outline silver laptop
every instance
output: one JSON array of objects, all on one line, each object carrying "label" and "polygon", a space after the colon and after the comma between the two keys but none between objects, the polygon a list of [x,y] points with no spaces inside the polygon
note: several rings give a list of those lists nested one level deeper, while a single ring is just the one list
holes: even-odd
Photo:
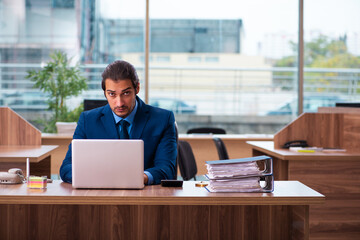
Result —
[{"label": "silver laptop", "polygon": [[105,140],[83,139],[74,139],[72,142],[72,186],[75,188],[103,188],[140,189],[144,187],[144,145],[142,140]]}]

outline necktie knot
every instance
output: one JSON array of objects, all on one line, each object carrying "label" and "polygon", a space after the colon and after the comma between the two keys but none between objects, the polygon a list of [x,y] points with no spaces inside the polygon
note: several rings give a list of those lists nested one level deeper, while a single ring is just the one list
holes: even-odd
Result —
[{"label": "necktie knot", "polygon": [[120,139],[129,139],[128,129],[127,129],[129,125],[129,124],[126,120],[122,120],[117,123],[121,126],[121,129],[119,129],[119,133]]},{"label": "necktie knot", "polygon": [[121,126],[121,127],[128,128],[126,127],[130,124],[125,120],[120,120],[119,122]]}]

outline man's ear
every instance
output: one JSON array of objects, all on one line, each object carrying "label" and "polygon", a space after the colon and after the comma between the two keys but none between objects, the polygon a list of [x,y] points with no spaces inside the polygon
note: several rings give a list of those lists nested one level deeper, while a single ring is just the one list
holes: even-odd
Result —
[{"label": "man's ear", "polygon": [[140,90],[140,83],[138,83],[136,89],[135,90],[136,94],[138,94]]}]

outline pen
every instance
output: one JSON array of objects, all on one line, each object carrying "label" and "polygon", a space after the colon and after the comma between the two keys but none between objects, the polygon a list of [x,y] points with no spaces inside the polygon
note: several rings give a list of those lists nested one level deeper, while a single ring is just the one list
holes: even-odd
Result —
[{"label": "pen", "polygon": [[316,150],[306,149],[298,149],[297,152],[301,152],[310,153],[314,153],[315,151]]}]

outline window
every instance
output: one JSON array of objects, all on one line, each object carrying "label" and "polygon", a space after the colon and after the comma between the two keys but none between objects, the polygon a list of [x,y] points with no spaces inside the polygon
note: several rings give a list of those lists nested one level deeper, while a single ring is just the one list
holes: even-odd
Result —
[{"label": "window", "polygon": [[188,62],[201,62],[202,61],[202,57],[196,56],[189,56],[188,58]]},{"label": "window", "polygon": [[[227,121],[231,115],[236,122],[236,116],[259,116],[259,120],[267,112],[281,104],[286,99],[291,100],[296,93],[297,74],[294,70],[297,65],[295,60],[288,70],[275,71],[275,63],[291,51],[292,47],[288,42],[292,41],[296,46],[298,35],[298,1],[283,1],[279,0],[271,1],[233,1],[229,0],[221,1],[178,1],[152,0],[150,4],[150,13],[152,25],[150,38],[151,46],[158,46],[150,49],[152,53],[161,52],[168,52],[172,56],[169,62],[150,70],[150,96],[154,98],[159,97],[174,98],[196,105],[196,111],[193,115],[209,116],[209,121],[205,125],[213,124],[228,129]],[[239,122],[237,128],[229,131],[235,133],[254,133],[250,122],[241,128]],[[198,125],[197,119],[189,117],[178,120],[179,125]],[[273,133],[287,123],[279,121],[276,128],[271,129],[269,133]],[[158,33],[167,39],[163,41]],[[159,9],[168,9],[165,12]]]},{"label": "window", "polygon": [[170,56],[157,56],[156,59],[157,62],[170,62]]},{"label": "window", "polygon": [[52,4],[54,8],[74,8],[74,0],[52,0]]},{"label": "window", "polygon": [[[360,80],[360,17],[358,13],[360,9],[360,2],[352,0],[345,0],[341,2],[341,7],[339,7],[339,2],[334,0],[328,1],[323,0],[311,1],[306,0],[304,4],[304,64],[305,68],[304,75],[304,96],[317,94],[326,95],[311,104],[313,106],[334,106],[336,102],[343,101],[359,101],[359,88],[353,84]],[[326,4],[326,6],[319,19],[318,10],[323,8]],[[304,110],[306,101],[304,97]]]},{"label": "window", "polygon": [[[118,59],[128,60],[137,68],[142,86],[139,96],[144,98],[144,89],[149,88],[150,99],[169,99],[173,102],[188,104],[186,116],[177,119],[178,125],[197,127],[205,115],[209,121],[203,124],[219,126],[231,133],[274,133],[289,122],[288,118],[270,118],[271,113],[287,112],[291,119],[297,117],[298,67],[298,28],[299,0],[233,0],[211,1],[205,0],[189,1],[150,0],[150,56],[149,87],[144,84],[145,42],[145,0],[101,0],[97,1],[85,0],[42,0],[10,1],[0,0],[0,104],[11,106],[15,102],[33,102],[40,107],[35,114],[23,115],[32,121],[46,113],[43,100],[32,98],[33,84],[24,78],[28,69],[38,68],[49,60],[49,54],[55,50],[64,50],[75,62],[79,61],[89,84],[88,90],[80,97],[67,100],[75,107],[85,98],[104,98],[98,82],[106,64]],[[360,60],[360,2],[356,0],[322,0],[312,1],[304,0],[304,6],[304,111],[314,111],[318,106],[333,105],[337,101],[359,101]],[[305,96],[321,96],[326,99],[309,102]],[[185,114],[183,110],[173,110],[178,114]],[[31,112],[30,107],[25,110]]]},{"label": "window", "polygon": [[206,56],[205,58],[205,62],[219,62],[219,57],[213,56]]}]

